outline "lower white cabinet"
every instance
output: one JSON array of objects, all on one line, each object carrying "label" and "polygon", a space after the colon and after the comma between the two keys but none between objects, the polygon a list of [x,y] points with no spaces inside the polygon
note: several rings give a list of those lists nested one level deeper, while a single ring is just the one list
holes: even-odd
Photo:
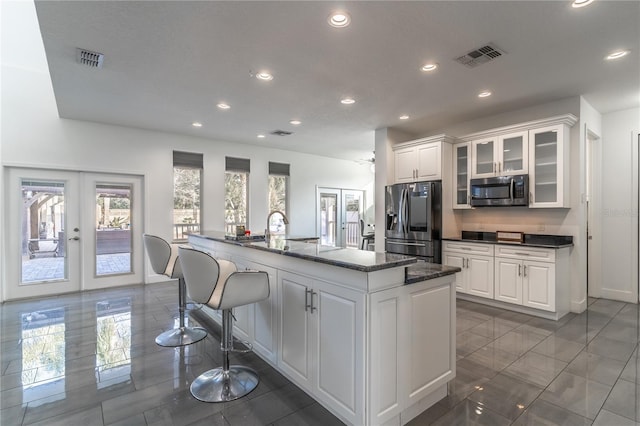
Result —
[{"label": "lower white cabinet", "polygon": [[[392,424],[404,424],[406,419],[401,415],[408,407],[419,406],[431,397],[434,403],[446,395],[446,384],[455,377],[455,291],[448,278],[441,278],[390,289],[371,294],[369,298],[370,318],[369,364],[370,378],[367,425]],[[399,418],[400,423],[393,422]]]},{"label": "lower white cabinet", "polygon": [[279,276],[279,283],[281,314],[280,347],[277,365],[298,384],[329,405],[347,419],[362,419],[364,412],[363,394],[359,391],[364,381],[364,324],[365,320],[364,293],[296,274],[280,271]]},{"label": "lower white cabinet", "polygon": [[462,243],[445,241],[443,252],[443,265],[459,267],[463,270],[456,274],[456,290],[462,293],[466,293],[482,297],[490,298],[494,298],[494,261],[493,257],[494,251],[493,245],[482,243]]},{"label": "lower white cabinet", "polygon": [[556,249],[514,247],[497,245],[495,256],[495,299],[546,311],[556,311],[556,253]]},{"label": "lower white cabinet", "polygon": [[[569,248],[558,249],[531,247],[513,245],[444,241],[443,252],[443,264],[458,267],[463,270],[456,274],[456,289],[458,293],[472,295],[520,306],[554,313],[554,318],[558,318],[570,311]],[[536,311],[526,311],[532,313]]]}]

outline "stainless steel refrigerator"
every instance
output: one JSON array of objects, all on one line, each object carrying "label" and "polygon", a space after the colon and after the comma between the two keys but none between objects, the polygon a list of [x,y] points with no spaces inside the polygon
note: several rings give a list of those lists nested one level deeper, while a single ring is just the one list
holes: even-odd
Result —
[{"label": "stainless steel refrigerator", "polygon": [[387,252],[414,256],[419,259],[434,263],[441,263],[442,193],[441,181],[422,182],[390,185],[385,187],[385,248]]}]

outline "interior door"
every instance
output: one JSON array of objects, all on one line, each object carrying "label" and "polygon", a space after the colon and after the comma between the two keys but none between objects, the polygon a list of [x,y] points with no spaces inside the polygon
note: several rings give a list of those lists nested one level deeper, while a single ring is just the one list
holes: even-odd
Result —
[{"label": "interior door", "polygon": [[[142,282],[142,249],[141,238],[142,230],[141,177],[91,174],[79,172],[37,169],[9,168],[6,190],[6,198],[8,202],[5,242],[6,253],[5,264],[7,279],[5,290],[5,299],[12,299],[51,295],[88,289],[102,288]],[[109,210],[112,204],[107,203],[107,215],[97,207],[106,194],[122,198],[128,190],[129,207]],[[126,217],[115,214],[130,211]],[[114,233],[104,233],[118,230]]]}]

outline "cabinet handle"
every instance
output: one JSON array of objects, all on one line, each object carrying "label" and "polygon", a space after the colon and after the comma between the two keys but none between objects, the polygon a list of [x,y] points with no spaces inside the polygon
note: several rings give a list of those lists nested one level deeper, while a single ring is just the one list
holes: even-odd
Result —
[{"label": "cabinet handle", "polygon": [[518,276],[521,276],[522,275],[521,271],[522,265],[519,264],[518,267]]},{"label": "cabinet handle", "polygon": [[460,247],[461,250],[465,250],[469,251],[473,249],[469,247]]},{"label": "cabinet handle", "polygon": [[523,268],[524,273],[524,277],[527,277],[527,269],[526,264]]},{"label": "cabinet handle", "polygon": [[469,258],[466,258],[466,266],[468,270],[469,267]]},{"label": "cabinet handle", "polygon": [[312,291],[310,291],[311,299],[311,304],[310,306],[311,312],[312,314],[318,308],[314,307],[314,295],[317,295],[317,293]]},{"label": "cabinet handle", "polygon": [[[312,290],[305,288],[305,312],[310,308],[312,308],[313,300],[312,296],[313,294]],[[308,299],[309,301],[308,295],[311,294],[311,303],[310,305]]]},{"label": "cabinet handle", "polygon": [[493,166],[493,173],[496,173],[496,164],[494,161]]},{"label": "cabinet handle", "polygon": [[513,254],[517,255],[522,256],[528,256],[531,254],[529,253],[516,252]]},{"label": "cabinet handle", "polygon": [[533,202],[533,196],[531,191],[529,194],[529,204],[531,205]]},{"label": "cabinet handle", "polygon": [[498,162],[498,170],[501,174],[502,170],[502,163],[500,162]]},{"label": "cabinet handle", "polygon": [[470,205],[470,200],[471,198],[470,193],[467,197],[468,201],[467,202],[468,205]]}]

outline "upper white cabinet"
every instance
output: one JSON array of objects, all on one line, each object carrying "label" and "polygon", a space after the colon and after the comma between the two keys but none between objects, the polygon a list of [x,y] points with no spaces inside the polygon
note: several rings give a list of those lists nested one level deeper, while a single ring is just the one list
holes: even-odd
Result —
[{"label": "upper white cabinet", "polygon": [[569,207],[569,126],[565,124],[559,124],[529,130],[531,166],[529,181],[530,191],[530,207],[536,208],[555,207]]},{"label": "upper white cabinet", "polygon": [[465,209],[466,208],[471,208],[470,201],[470,187],[471,147],[470,142],[466,142],[454,145],[453,164],[454,194],[453,208]]},{"label": "upper white cabinet", "polygon": [[512,133],[484,138],[472,141],[472,178],[478,178],[522,174],[526,174],[528,169],[528,131],[520,131]]},{"label": "upper white cabinet", "polygon": [[[453,166],[453,179],[455,187],[453,198],[453,208],[458,209],[470,208],[469,201],[469,182],[471,178],[481,178],[525,174],[529,174],[529,208],[570,208],[569,194],[570,128],[577,122],[577,118],[570,114],[559,116],[479,132],[459,138],[464,142],[454,145]],[[469,173],[465,184],[464,172]]]},{"label": "upper white cabinet", "polygon": [[[450,165],[450,150],[443,149],[443,143],[451,143],[452,139],[444,135],[438,135],[432,137],[401,143],[393,147],[394,157],[394,183],[400,183],[435,180],[441,180],[443,177],[443,164]],[[448,156],[444,155],[444,152],[449,152]]]}]

